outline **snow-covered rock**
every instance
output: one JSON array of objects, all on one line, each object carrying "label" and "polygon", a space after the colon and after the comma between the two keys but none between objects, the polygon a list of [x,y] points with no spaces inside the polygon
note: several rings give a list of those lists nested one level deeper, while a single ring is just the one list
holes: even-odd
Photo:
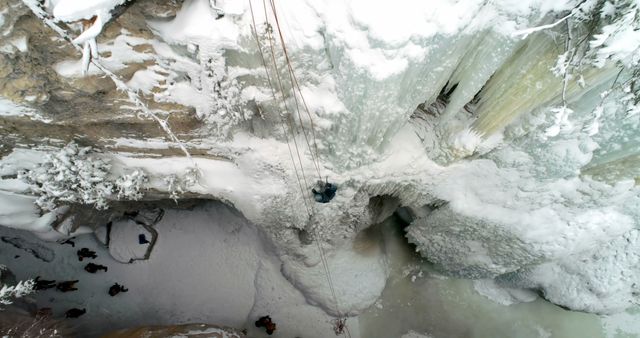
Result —
[{"label": "snow-covered rock", "polygon": [[553,302],[575,310],[608,314],[621,312],[630,307],[637,304],[637,296],[640,291],[638,280],[640,272],[640,251],[639,247],[640,235],[636,228],[623,236],[615,239],[595,250],[589,255],[571,255],[552,262],[548,262],[516,273],[505,278],[507,284],[523,287],[542,290],[545,298]]}]

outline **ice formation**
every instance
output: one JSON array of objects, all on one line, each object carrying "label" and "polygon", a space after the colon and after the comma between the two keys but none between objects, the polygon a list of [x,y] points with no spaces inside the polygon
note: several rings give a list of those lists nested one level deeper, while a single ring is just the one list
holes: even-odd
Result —
[{"label": "ice formation", "polygon": [[[201,156],[138,156],[126,152],[106,151],[102,156],[111,162],[110,178],[128,175],[136,167],[147,174],[146,188],[175,198],[186,193],[228,202],[271,237],[283,262],[283,274],[311,301],[334,315],[355,314],[373,304],[384,287],[387,270],[383,252],[360,256],[349,247],[358,233],[402,207],[410,222],[406,235],[422,254],[446,273],[465,278],[496,279],[512,288],[538,289],[548,300],[577,310],[601,313],[617,312],[638,304],[638,258],[636,246],[640,218],[638,110],[635,82],[630,81],[639,61],[637,26],[638,3],[633,1],[503,1],[403,0],[390,4],[359,0],[285,0],[266,2],[217,1],[226,14],[220,19],[208,0],[187,0],[173,18],[146,22],[155,35],[138,37],[125,30],[97,45],[108,53],[103,64],[116,72],[135,62],[139,67],[117,88],[126,90],[129,100],[139,95],[159,103],[191,108],[205,126],[179,136],[190,137],[184,144],[171,134],[171,143],[121,138],[101,141],[110,146],[123,143],[134,149],[164,149],[185,147]],[[303,238],[305,234],[321,241],[328,252],[328,265],[335,270],[341,303],[337,304],[328,285],[320,281],[322,274],[319,252]],[[53,15],[68,22],[110,10],[123,1],[94,1],[95,7],[76,7],[67,15],[60,0]],[[311,203],[309,192],[315,180],[328,176],[341,187],[337,198],[325,205]],[[78,81],[77,60],[67,59],[51,65],[65,81]],[[586,36],[588,12],[603,20],[598,37],[578,46],[579,39]],[[1,216],[30,215],[22,224],[38,231],[42,225],[22,203],[15,211],[2,211]],[[16,148],[3,162],[7,176],[25,168],[9,162],[30,152]],[[2,177],[3,191],[25,192],[15,179]],[[199,173],[198,183],[175,185],[190,171]],[[127,114],[136,108],[130,103],[120,103]],[[362,292],[357,289],[363,279],[372,284]],[[165,131],[169,120],[158,120]],[[354,268],[345,267],[344,261],[353,261]],[[616,14],[623,19],[608,22]]]}]

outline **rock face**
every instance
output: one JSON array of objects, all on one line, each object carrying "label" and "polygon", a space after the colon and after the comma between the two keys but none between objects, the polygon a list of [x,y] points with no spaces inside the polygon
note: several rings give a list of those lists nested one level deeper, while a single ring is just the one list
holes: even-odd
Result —
[{"label": "rock face", "polygon": [[9,337],[13,336],[32,337],[39,337],[60,338],[74,336],[73,331],[63,322],[59,320],[55,320],[48,317],[35,317],[24,313],[24,311],[14,311],[7,308],[0,317],[0,334]]},{"label": "rock face", "polygon": [[[87,143],[102,147],[108,144],[107,140],[132,135],[144,139],[165,136],[155,121],[138,118],[134,112],[123,114],[122,106],[128,104],[126,95],[117,89],[110,79],[98,76],[78,77],[65,77],[55,70],[57,64],[79,60],[79,55],[71,45],[62,39],[29,11],[20,1],[5,1],[0,6],[4,18],[11,18],[2,21],[0,43],[4,50],[0,54],[0,73],[5,81],[0,82],[0,96],[29,111],[28,115],[14,116],[0,115],[0,132],[11,137],[3,138],[3,146],[6,150],[16,143],[42,143],[43,138],[69,141],[80,135]],[[137,41],[115,46],[140,56],[133,62],[126,62],[117,66],[119,76],[126,81],[139,69],[153,64],[151,39],[153,35],[144,21],[148,18],[163,18],[179,9],[179,1],[169,1],[157,6],[154,1],[137,1],[108,25],[102,35],[102,42],[108,45],[118,44],[117,39],[125,30]],[[193,115],[188,107],[174,104],[148,101],[150,108],[173,112],[169,119],[175,132],[188,135],[201,124]],[[104,61],[109,63],[111,51],[103,50]]]},{"label": "rock face", "polygon": [[245,338],[246,336],[241,332],[235,329],[207,324],[184,324],[186,325],[162,326],[144,327],[133,329],[122,330],[107,334],[101,337],[104,338],[138,338],[151,337],[166,338],[179,336],[184,337],[233,338]]}]

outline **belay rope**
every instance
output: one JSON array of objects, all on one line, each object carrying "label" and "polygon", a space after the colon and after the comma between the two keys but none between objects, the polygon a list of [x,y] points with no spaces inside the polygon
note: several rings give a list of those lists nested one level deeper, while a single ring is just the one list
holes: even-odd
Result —
[{"label": "belay rope", "polygon": [[[288,130],[281,115],[280,123],[284,133],[294,170],[302,196],[308,216],[313,217],[308,201],[308,195],[304,187],[308,187],[298,144],[296,139],[295,116],[290,110],[286,100],[285,91],[276,60],[273,34],[273,27],[268,21],[268,13],[267,8],[269,7],[274,18],[286,64],[292,91],[295,109],[302,132],[320,181],[322,178],[318,156],[318,148],[312,118],[290,60],[282,32],[276,9],[275,0],[269,0],[269,5],[263,0],[263,5],[267,37],[272,64],[274,68],[275,80],[272,79],[258,34],[252,0],[248,0],[252,18],[252,32],[255,38],[274,102],[278,101],[275,85],[277,83],[282,105],[287,113]],[[333,328],[336,335],[342,335],[346,337],[352,337],[346,323],[346,316],[342,315],[339,302],[328,262],[323,248],[317,236],[314,236],[314,241],[318,249],[323,269],[335,306],[338,316],[333,322]],[[305,130],[300,111],[301,104],[306,112],[310,122],[314,148],[311,147],[308,134]],[[291,134],[301,173],[298,173],[298,168],[289,139],[288,132]],[[297,100],[300,95],[300,101]]]}]

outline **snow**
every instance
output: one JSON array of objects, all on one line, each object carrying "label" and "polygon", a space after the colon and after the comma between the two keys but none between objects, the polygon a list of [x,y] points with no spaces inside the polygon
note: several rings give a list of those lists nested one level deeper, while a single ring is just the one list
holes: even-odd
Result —
[{"label": "snow", "polygon": [[284,260],[282,273],[298,287],[312,304],[317,304],[329,313],[337,317],[341,315],[355,315],[372,305],[380,295],[385,285],[388,273],[386,262],[383,251],[379,248],[368,249],[366,253],[359,253],[350,248],[345,248],[333,251],[326,257],[328,269],[331,276],[336,299],[334,299],[327,280],[326,273],[323,269],[323,264],[319,262],[318,247],[310,246],[315,253],[305,260]]},{"label": "snow", "polygon": [[[130,63],[139,63],[154,59],[152,53],[136,51],[136,47],[142,46],[151,42],[142,38],[132,36],[126,31],[122,31],[114,40],[104,43],[97,44],[97,48],[102,54],[99,61],[112,71],[118,71],[123,69]],[[82,60],[72,59],[74,60],[64,60],[59,62],[53,66],[57,73],[64,77],[73,78],[82,76],[83,67]],[[88,75],[96,75],[101,73],[93,64],[89,64]],[[108,56],[103,55],[108,54]]]},{"label": "snow", "polygon": [[143,244],[139,243],[139,236],[144,235],[147,240],[151,242],[154,235],[141,225],[132,220],[126,220],[124,221],[113,222],[109,236],[109,254],[117,261],[123,263],[129,263],[138,260],[145,259],[147,252],[150,252],[150,243]]},{"label": "snow", "polygon": [[237,25],[229,18],[222,18],[216,21],[216,15],[214,11],[211,7],[208,0],[187,0],[174,19],[166,23],[160,22],[151,25],[167,42],[183,44],[193,43],[202,44],[214,44],[220,46],[235,46],[238,38],[239,30]]},{"label": "snow", "polygon": [[43,117],[36,111],[34,109],[21,105],[19,105],[3,97],[0,97],[0,116],[26,116],[34,120],[43,122],[47,123],[52,121]]},{"label": "snow", "polygon": [[603,325],[605,329],[605,333],[607,338],[611,338],[618,337],[625,334],[631,337],[638,334],[640,331],[640,323],[637,319],[637,315],[638,307],[629,311],[620,313],[615,315],[605,316],[603,319]]},{"label": "snow", "polygon": [[35,204],[36,197],[17,195],[0,190],[0,225],[8,227],[28,230],[33,232],[38,236],[46,236],[47,233],[55,233],[55,230],[51,229],[50,224],[56,220],[58,212],[54,211],[40,215],[40,211]]},{"label": "snow", "polygon": [[52,3],[54,5],[53,10],[53,14],[56,19],[69,22],[84,19],[89,19],[96,14],[100,14],[106,17],[111,10],[118,5],[122,4],[127,0],[86,0],[81,2],[74,0],[53,0]]},{"label": "snow", "polygon": [[[61,280],[79,278],[78,291],[59,295],[53,290],[39,292],[36,297],[41,307],[53,307],[54,315],[59,316],[70,307],[83,307],[88,311],[77,324],[80,331],[90,337],[119,328],[164,323],[198,322],[219,324],[248,329],[251,337],[268,337],[265,333],[254,327],[253,322],[260,316],[270,314],[278,326],[278,333],[287,336],[325,337],[333,334],[330,317],[317,307],[309,305],[302,293],[294,288],[280,273],[280,262],[272,246],[255,227],[229,207],[214,202],[198,207],[194,210],[167,210],[162,220],[154,226],[160,236],[149,261],[137,261],[132,264],[122,264],[110,258],[108,251],[90,235],[75,237],[76,248],[52,243],[40,243],[56,250],[56,259],[47,265],[23,253],[19,259],[12,259],[17,250],[3,246],[0,250],[1,257],[18,277],[39,275],[43,278]],[[97,251],[96,263],[108,266],[108,273],[88,274],[83,269],[83,263],[78,262],[76,252],[81,246]],[[111,298],[106,291],[115,281],[123,285],[130,291]],[[29,234],[2,228],[0,232],[33,239]],[[352,333],[357,334],[357,325],[354,324]]]}]

